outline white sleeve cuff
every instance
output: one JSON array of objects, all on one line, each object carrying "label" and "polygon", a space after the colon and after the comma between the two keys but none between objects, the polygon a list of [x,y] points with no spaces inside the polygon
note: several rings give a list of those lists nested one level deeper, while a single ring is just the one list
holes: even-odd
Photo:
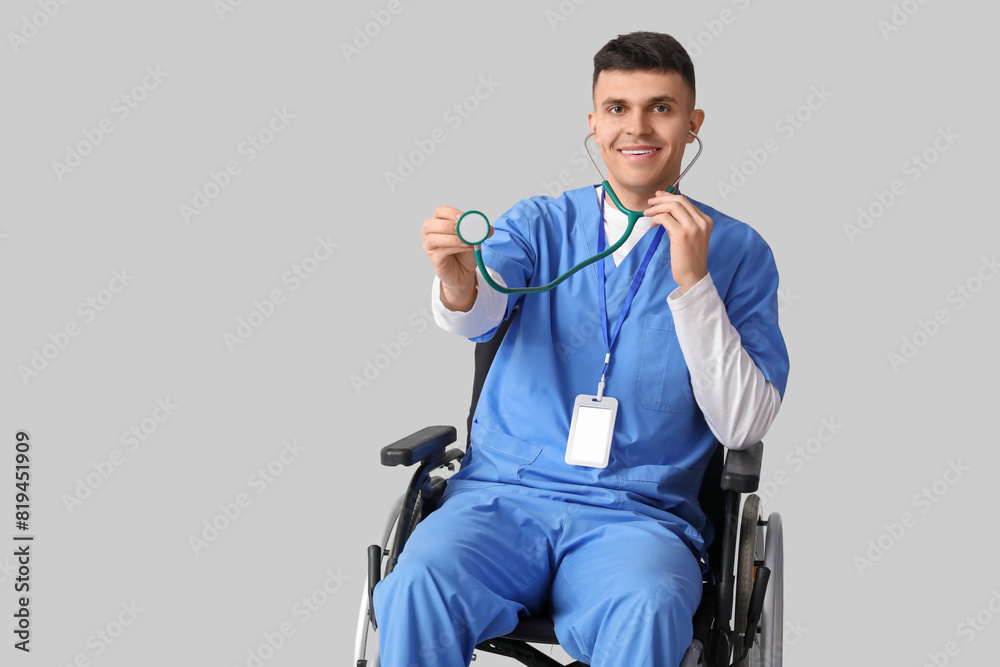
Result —
[{"label": "white sleeve cuff", "polygon": [[[435,322],[442,330],[468,338],[473,338],[481,335],[498,326],[503,320],[507,306],[507,295],[496,291],[486,282],[481,273],[477,271],[477,297],[472,308],[466,312],[448,310],[442,302],[440,295],[440,280],[436,275],[432,284],[431,307]],[[487,267],[489,274],[494,281],[506,288],[505,282],[497,272]]]},{"label": "white sleeve cuff", "polygon": [[673,314],[676,334],[690,373],[694,396],[712,432],[726,448],[741,449],[762,440],[777,413],[781,402],[777,387],[766,379],[742,345],[739,334],[731,323],[709,273],[684,295],[675,289],[667,300]]}]

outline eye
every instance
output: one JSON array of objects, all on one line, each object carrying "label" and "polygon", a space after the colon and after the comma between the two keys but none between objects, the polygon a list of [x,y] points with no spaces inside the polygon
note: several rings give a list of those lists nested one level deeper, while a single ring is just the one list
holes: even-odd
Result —
[{"label": "eye", "polygon": [[625,108],[620,105],[615,105],[608,108],[608,112],[612,114],[618,114],[623,112]]},{"label": "eye", "polygon": [[663,104],[659,105],[656,105],[653,110],[664,113],[669,112],[670,108],[668,105],[664,105]]}]

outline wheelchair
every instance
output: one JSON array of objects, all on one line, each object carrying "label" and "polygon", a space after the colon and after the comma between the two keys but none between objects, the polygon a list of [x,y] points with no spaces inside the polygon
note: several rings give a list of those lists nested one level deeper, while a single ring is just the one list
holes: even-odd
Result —
[{"label": "wheelchair", "polygon": [[[757,491],[764,445],[759,442],[746,449],[727,451],[718,443],[702,482],[697,500],[714,528],[715,538],[708,551],[711,574],[703,583],[702,599],[693,619],[694,637],[679,667],[782,667],[783,547],[781,516],[774,512],[763,518]],[[409,536],[419,522],[438,506],[447,482],[447,471],[456,471],[464,453],[460,448],[448,448],[458,437],[454,426],[430,426],[381,449],[381,464],[388,466],[416,466],[409,485],[390,514],[379,543],[368,547],[368,576],[362,592],[355,646],[355,667],[380,667],[377,636],[369,642],[369,631],[377,631],[372,596],[375,585],[391,572]],[[558,645],[550,617],[524,617],[510,634],[480,642],[475,650],[511,657],[528,667],[574,667],[586,664],[578,661],[564,665],[531,644]],[[489,342],[477,344],[475,377],[469,429],[484,379],[513,314]]]}]

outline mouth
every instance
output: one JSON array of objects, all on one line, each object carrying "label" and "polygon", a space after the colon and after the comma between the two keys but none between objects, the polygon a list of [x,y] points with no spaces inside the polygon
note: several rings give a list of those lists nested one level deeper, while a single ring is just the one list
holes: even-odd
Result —
[{"label": "mouth", "polygon": [[657,154],[661,150],[659,147],[651,146],[632,146],[618,149],[618,152],[630,160],[644,160],[649,159]]}]

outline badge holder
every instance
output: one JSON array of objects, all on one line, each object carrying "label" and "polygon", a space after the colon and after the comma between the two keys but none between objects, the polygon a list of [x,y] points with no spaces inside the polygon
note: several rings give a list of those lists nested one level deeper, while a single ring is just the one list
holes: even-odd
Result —
[{"label": "badge holder", "polygon": [[602,376],[597,395],[578,395],[575,401],[566,452],[565,461],[570,464],[598,468],[607,468],[609,459],[619,401],[603,394],[606,379]]}]

